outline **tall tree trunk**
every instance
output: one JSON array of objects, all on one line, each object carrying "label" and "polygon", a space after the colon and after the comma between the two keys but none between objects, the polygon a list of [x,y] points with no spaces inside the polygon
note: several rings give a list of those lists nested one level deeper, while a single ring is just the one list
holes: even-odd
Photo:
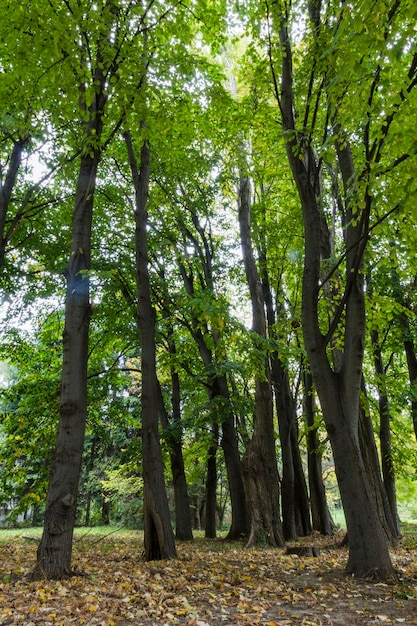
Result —
[{"label": "tall tree trunk", "polygon": [[[86,468],[85,472],[88,480],[89,473],[93,471],[97,457],[96,450],[98,446],[99,439],[95,436],[93,436],[91,441],[91,445],[87,461],[86,462]],[[84,526],[90,526],[91,508],[92,499],[93,495],[91,488],[87,486]]]},{"label": "tall tree trunk", "polygon": [[217,517],[217,464],[216,457],[217,453],[219,432],[217,423],[213,421],[212,428],[212,442],[208,451],[205,496],[205,538],[215,538],[217,533],[217,525],[216,521]]},{"label": "tall tree trunk", "polygon": [[247,536],[249,531],[249,527],[247,501],[243,482],[241,461],[238,449],[238,444],[236,428],[234,422],[234,415],[230,412],[228,417],[222,424],[222,430],[221,445],[224,455],[227,473],[229,490],[231,502],[231,524],[225,539],[232,541]]},{"label": "tall tree trunk", "polygon": [[[255,375],[255,408],[253,434],[242,460],[242,466],[246,489],[250,519],[250,531],[247,545],[250,546],[265,542],[272,546],[282,546],[284,542],[280,513],[280,484],[276,457],[273,412],[273,404],[268,357],[264,355],[259,364],[259,370]],[[267,335],[263,293],[254,257],[251,235],[250,218],[251,214],[250,181],[248,177],[241,174],[238,199],[239,225],[244,265],[252,303],[253,329],[255,338],[265,339]]]},{"label": "tall tree trunk", "polygon": [[409,377],[411,396],[411,414],[414,431],[417,440],[417,359],[414,341],[411,332],[408,318],[406,314],[402,313],[400,317],[404,333],[403,341],[406,355]]},{"label": "tall tree trunk", "polygon": [[148,142],[144,141],[140,154],[140,165],[138,166],[130,132],[125,132],[125,138],[135,193],[135,223],[136,271],[138,303],[138,325],[140,333],[142,385],[141,398],[143,468],[144,493],[144,539],[146,561],[177,557],[174,535],[171,525],[167,494],[165,487],[163,462],[158,429],[158,386],[156,370],[155,323],[155,312],[152,305],[148,266],[147,223],[147,213],[146,209],[149,185],[150,157],[150,150]]},{"label": "tall tree trunk", "polygon": [[288,374],[277,354],[275,352],[271,358],[271,371],[274,388],[280,438],[282,458],[282,480],[281,485],[283,532],[285,540],[296,539],[299,534],[305,536],[311,532],[310,509],[308,499],[308,494],[298,442],[297,421],[294,400],[292,396]]},{"label": "tall tree trunk", "polygon": [[[165,432],[165,438],[168,444],[174,492],[175,512],[175,536],[178,541],[193,541],[192,522],[192,515],[183,456],[183,429],[181,421],[181,403],[180,378],[175,364],[177,360],[177,349],[172,325],[168,321],[167,336],[167,348],[171,357],[170,373],[171,383],[171,416],[166,409],[161,387],[158,380],[161,425]],[[165,269],[162,265],[159,269],[159,275],[163,285],[168,286],[165,274]],[[159,299],[160,306],[165,307],[165,301],[170,300],[166,291]],[[166,310],[170,312],[170,307]]]},{"label": "tall tree trunk", "polygon": [[[297,133],[294,114],[295,107],[292,86],[292,53],[288,29],[288,16],[276,6],[282,59],[281,93],[277,93],[281,112],[288,159],[298,191],[302,207],[305,237],[305,251],[303,281],[303,302],[302,315],[304,339],[314,382],[318,394],[332,447],[339,487],[345,514],[349,539],[349,557],[346,571],[360,577],[370,575],[376,578],[395,577],[389,554],[387,538],[379,516],[374,494],[367,475],[359,438],[359,406],[365,333],[365,314],[363,280],[363,255],[367,237],[371,195],[365,191],[363,211],[347,205],[349,213],[346,230],[346,270],[345,291],[326,336],[322,334],[319,322],[321,212],[319,202],[321,191],[319,187],[320,171],[308,138]],[[327,346],[342,319],[342,311],[344,336],[342,363],[339,371],[332,371],[327,352]],[[343,168],[342,160],[352,161],[347,148],[337,145],[338,160],[345,174],[349,167]],[[354,179],[345,180],[347,186],[354,184]]]},{"label": "tall tree trunk", "polygon": [[[415,436],[417,440],[417,359],[414,338],[410,327],[408,315],[404,312],[401,312],[399,319],[403,334],[403,341],[406,357],[409,378],[411,398],[411,415]],[[401,293],[402,289],[400,285],[399,277],[396,273],[393,281],[396,291],[400,293],[401,295],[399,299],[401,304],[405,307],[410,308],[410,303],[406,302],[405,299]],[[415,291],[417,284],[417,278],[414,279],[413,290]]]},{"label": "tall tree trunk", "polygon": [[[22,154],[25,147],[29,141],[29,137],[18,139],[14,141],[8,164],[8,166],[4,180],[2,175],[0,175],[0,271],[4,263],[6,248],[9,242],[13,229],[6,227],[8,216],[10,202],[22,159]],[[18,220],[18,214],[13,221]]]},{"label": "tall tree trunk", "polygon": [[222,436],[220,444],[223,450],[227,474],[230,498],[231,502],[231,524],[226,539],[229,540],[235,540],[247,535],[249,530],[248,515],[246,496],[243,481],[240,454],[239,454],[237,433],[235,425],[235,417],[233,412],[230,408],[230,395],[227,380],[225,376],[216,376],[212,383],[212,399],[217,399],[222,398],[226,407],[225,416],[221,421]]},{"label": "tall tree trunk", "polygon": [[311,516],[307,485],[303,465],[299,443],[299,433],[297,420],[293,418],[290,434],[294,472],[294,494],[296,518],[296,527],[298,536],[305,536],[310,535],[312,531]]},{"label": "tall tree trunk", "polygon": [[[311,533],[310,511],[307,487],[298,442],[297,418],[294,399],[291,388],[287,369],[276,351],[273,351],[270,356],[271,378],[279,429],[282,463],[281,497],[282,501],[282,523],[283,535],[286,540],[297,539],[299,534],[304,535]],[[259,269],[261,277],[268,329],[268,336],[272,338],[277,335],[277,317],[282,310],[276,296],[274,304],[269,276],[268,263],[268,254],[264,229],[261,228],[260,239],[262,243],[258,243]]]},{"label": "tall tree trunk", "polygon": [[291,409],[291,399],[288,394],[289,390],[289,383],[287,388],[282,386],[283,380],[287,378],[280,362],[276,355],[272,355],[271,376],[274,386],[275,398],[281,447],[282,465],[281,495],[282,501],[282,527],[285,540],[293,540],[298,538],[296,518],[295,479],[295,472],[293,459],[291,437],[291,432],[293,425],[292,421],[295,417]]},{"label": "tall tree trunk", "polygon": [[[201,329],[201,322],[194,317],[192,321],[193,331],[193,336],[199,350],[201,358],[208,373],[208,383],[210,399],[216,407],[220,404],[216,401],[223,398],[222,405],[226,408],[220,413],[217,409],[214,419],[221,424],[222,430],[221,446],[223,450],[227,472],[232,516],[231,525],[227,537],[230,541],[248,535],[248,517],[247,504],[242,472],[235,421],[235,417],[230,404],[230,395],[227,378],[222,374],[212,374],[215,363],[215,356],[207,344],[205,337],[211,337],[215,351],[220,339],[216,333],[211,331],[206,327],[204,334]],[[180,269],[186,291],[190,296],[194,295],[194,285],[192,275],[188,274],[183,264],[179,262]],[[211,266],[209,262],[205,266],[205,276],[208,277],[209,289],[212,289]]]},{"label": "tall tree trunk", "polygon": [[89,298],[89,279],[86,273],[90,266],[91,230],[94,191],[100,154],[96,153],[93,157],[85,156],[81,159],[73,218],[71,251],[69,263],[66,273],[67,284],[65,310],[65,325],[63,335],[63,358],[60,413],[57,438],[51,465],[45,515],[43,535],[37,553],[37,562],[33,577],[60,578],[71,575],[71,560],[73,532],[76,518],[76,507],[86,424],[88,343],[91,308]]},{"label": "tall tree trunk", "polygon": [[380,450],[383,481],[393,521],[395,525],[395,535],[400,536],[400,522],[398,513],[396,492],[394,464],[392,454],[391,421],[391,417],[388,397],[386,389],[385,380],[386,373],[383,361],[382,351],[380,345],[378,331],[374,330],[371,333],[371,341],[373,350],[374,364],[376,376],[376,384],[378,391],[379,419],[380,420],[379,429]]},{"label": "tall tree trunk", "polygon": [[[282,520],[283,535],[286,540],[295,539],[300,535],[304,536],[311,533],[311,522],[308,492],[298,440],[298,427],[295,400],[291,388],[288,370],[277,351],[272,351],[270,358],[272,388],[273,388],[280,437],[282,466],[281,494],[282,502]],[[268,328],[268,337],[273,338],[280,334],[277,328],[277,319],[283,317],[284,311],[279,301],[281,294],[276,294],[274,303],[270,281],[265,227],[262,223],[259,227],[258,238],[259,271],[261,276]]]},{"label": "tall tree trunk", "polygon": [[[159,384],[160,418],[165,434],[169,449],[174,491],[176,531],[175,534],[177,540],[184,541],[191,541],[193,537],[190,505],[183,458],[182,447],[182,439],[179,377],[176,371],[171,370],[172,392],[172,419],[170,422]],[[173,345],[168,349],[173,350]]]},{"label": "tall tree trunk", "polygon": [[[61,398],[57,438],[51,465],[42,538],[37,553],[37,563],[33,573],[34,577],[60,578],[71,575],[71,559],[73,532],[75,524],[77,499],[85,432],[87,405],[87,375],[89,330],[91,313],[89,277],[93,212],[97,172],[102,153],[102,142],[105,108],[107,102],[110,79],[117,73],[117,62],[111,53],[113,44],[109,37],[113,25],[109,23],[107,29],[102,30],[88,52],[84,47],[85,41],[90,38],[87,32],[80,33],[79,62],[84,64],[91,83],[83,82],[79,85],[78,109],[80,114],[80,130],[83,143],[75,196],[75,204],[72,219],[72,233],[68,266],[65,272],[66,280],[65,321],[63,336],[63,360],[61,382]],[[111,4],[111,12],[115,17],[119,9]],[[79,66],[75,73],[79,77]],[[96,56],[90,56],[93,49]]]},{"label": "tall tree trunk", "polygon": [[362,381],[362,390],[360,406],[359,425],[359,433],[362,452],[367,473],[374,495],[379,515],[388,539],[389,543],[395,543],[400,533],[399,526],[397,523],[398,516],[397,512],[393,515],[384,482],[381,477],[381,469],[372,422],[367,405],[368,403],[364,378]]},{"label": "tall tree trunk", "polygon": [[322,471],[322,456],[320,450],[320,442],[318,436],[318,430],[315,424],[315,418],[313,388],[311,373],[307,371],[304,365],[303,369],[304,391],[304,412],[308,430],[307,435],[308,475],[309,480],[310,500],[313,529],[318,531],[324,535],[332,535],[334,528],[327,502],[325,488]]}]

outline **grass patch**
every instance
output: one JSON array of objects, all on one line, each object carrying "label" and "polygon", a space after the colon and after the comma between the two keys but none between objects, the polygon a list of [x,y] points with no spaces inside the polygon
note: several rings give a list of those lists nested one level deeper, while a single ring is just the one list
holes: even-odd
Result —
[{"label": "grass patch", "polygon": [[415,549],[417,545],[417,523],[412,523],[406,522],[408,523],[401,523],[401,535],[400,544],[403,548],[408,549]]},{"label": "grass patch", "polygon": [[40,538],[42,534],[42,527],[33,527],[28,528],[14,528],[0,529],[0,543],[10,543],[14,540],[26,537]]},{"label": "grass patch", "polygon": [[[74,530],[74,542],[87,541],[91,543],[99,542],[103,540],[113,538],[123,542],[123,538],[133,542],[135,538],[138,543],[143,541],[143,531],[127,529],[123,527],[109,526],[98,526],[96,527],[79,527]],[[0,529],[0,543],[10,543],[17,540],[22,540],[33,539],[40,540],[43,532],[42,527],[26,527],[24,528]]]}]

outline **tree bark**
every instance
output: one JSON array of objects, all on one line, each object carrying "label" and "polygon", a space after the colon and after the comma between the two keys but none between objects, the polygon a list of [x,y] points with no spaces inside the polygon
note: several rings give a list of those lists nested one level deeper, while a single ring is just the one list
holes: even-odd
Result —
[{"label": "tree bark", "polygon": [[250,520],[250,530],[247,546],[265,543],[275,547],[284,545],[280,512],[280,483],[276,459],[272,393],[268,358],[264,350],[256,345],[256,338],[265,339],[267,335],[266,321],[262,288],[254,256],[251,236],[250,217],[251,213],[250,182],[249,178],[241,173],[240,178],[238,202],[240,237],[246,276],[251,297],[254,339],[255,346],[263,356],[259,358],[259,369],[255,374],[255,408],[253,434],[242,460],[242,467],[246,490]]},{"label": "tree bark", "polygon": [[392,454],[391,421],[389,402],[385,385],[385,379],[386,373],[383,361],[382,352],[379,341],[379,332],[374,329],[371,333],[371,341],[373,350],[374,364],[376,376],[376,384],[378,391],[379,421],[379,432],[381,463],[383,482],[389,505],[391,514],[395,528],[394,532],[398,538],[400,534],[400,522],[398,513],[396,492],[394,464]]},{"label": "tree bark", "polygon": [[221,422],[221,445],[224,455],[227,474],[231,505],[231,512],[232,516],[231,523],[226,539],[229,540],[235,540],[247,535],[249,530],[247,504],[242,475],[241,461],[239,453],[237,433],[235,425],[235,417],[233,412],[230,407],[230,395],[227,380],[225,376],[216,376],[212,382],[211,393],[212,399],[223,399],[225,408],[225,415]]},{"label": "tree bark", "polygon": [[[228,479],[232,516],[231,525],[227,537],[230,541],[248,535],[248,517],[246,495],[242,476],[242,472],[235,421],[235,417],[230,405],[230,393],[226,375],[213,373],[213,368],[216,364],[215,355],[206,343],[205,336],[211,336],[215,352],[219,342],[219,338],[216,333],[211,331],[206,327],[204,334],[201,329],[201,323],[194,317],[192,321],[193,336],[199,350],[202,361],[209,374],[207,382],[209,389],[210,400],[217,407],[220,401],[224,407],[220,412],[217,408],[214,420],[221,424],[222,432],[221,445],[223,450]],[[192,275],[187,274],[185,267],[180,261],[180,269],[186,291],[190,295],[194,295],[194,285]],[[204,274],[208,283],[207,288],[212,289],[211,263],[204,263]]]},{"label": "tree bark", "polygon": [[292,453],[294,472],[294,491],[296,528],[298,536],[305,536],[310,535],[312,531],[311,516],[307,485],[304,471],[299,443],[299,438],[298,423],[296,419],[293,419],[290,434]]},{"label": "tree bark", "polygon": [[[192,541],[193,537],[190,506],[182,450],[181,414],[179,378],[176,372],[172,369],[171,373],[172,389],[171,401],[172,399],[172,419],[170,422],[165,406],[161,390],[159,385],[160,416],[162,425],[169,448],[170,459],[174,490],[176,530],[175,535],[176,539],[182,541]],[[173,350],[173,345],[168,349]]]},{"label": "tree bark", "polygon": [[22,159],[22,153],[29,140],[29,137],[18,139],[14,141],[5,178],[2,181],[2,176],[0,176],[0,270],[2,269],[5,258],[6,248],[9,242],[12,233],[6,226],[10,202]]},{"label": "tree bark", "polygon": [[73,531],[75,526],[77,497],[84,441],[87,405],[87,373],[89,328],[91,313],[89,298],[89,279],[86,273],[90,266],[91,228],[95,183],[100,154],[98,152],[93,156],[84,156],[81,160],[76,193],[75,209],[73,215],[72,242],[69,264],[66,272],[67,284],[65,310],[65,325],[63,335],[63,358],[60,413],[57,439],[51,465],[44,523],[43,535],[37,553],[37,563],[32,576],[58,579],[71,575],[71,558]]},{"label": "tree bark", "polygon": [[313,529],[318,531],[324,535],[332,535],[334,528],[327,502],[325,488],[322,471],[322,456],[320,450],[320,444],[318,436],[318,430],[315,426],[315,416],[312,377],[304,365],[303,369],[304,391],[304,412],[308,430],[307,435],[308,472],[310,495],[310,500]]},{"label": "tree bark", "polygon": [[216,457],[218,445],[218,439],[219,435],[217,422],[212,424],[212,442],[208,450],[206,483],[205,492],[205,538],[215,538],[217,533],[217,525],[216,521],[217,517],[217,464]]},{"label": "tree bark", "polygon": [[411,415],[415,436],[417,440],[417,359],[415,345],[408,318],[405,313],[400,313],[400,321],[403,331],[403,340],[407,363],[409,377],[411,397]]},{"label": "tree bark", "polygon": [[156,370],[155,323],[155,312],[152,305],[148,265],[147,222],[147,201],[149,185],[150,159],[150,147],[145,139],[140,152],[140,164],[138,165],[130,133],[126,131],[125,138],[135,193],[135,225],[136,273],[138,304],[138,326],[140,334],[142,384],[141,401],[143,470],[144,492],[144,534],[145,556],[147,561],[173,558],[177,556],[174,535],[171,525],[168,500],[165,488],[163,463],[158,430],[158,386]]},{"label": "tree bark", "polygon": [[[294,114],[292,54],[288,30],[288,15],[278,13],[280,43],[282,52],[282,77],[279,98],[288,159],[297,188],[302,207],[305,237],[302,320],[304,339],[314,382],[318,394],[332,447],[339,487],[344,509],[349,539],[348,572],[360,577],[369,575],[381,579],[395,576],[389,554],[387,539],[379,517],[374,495],[367,476],[359,438],[359,406],[365,333],[365,313],[363,283],[363,255],[366,242],[371,196],[365,192],[364,209],[360,211],[347,204],[345,291],[326,336],[322,334],[319,323],[320,267],[320,243],[322,214],[319,201],[322,196],[319,186],[320,172],[307,136],[297,133]],[[344,337],[342,363],[339,371],[332,371],[327,352],[327,346],[341,320],[342,310]],[[337,147],[339,162],[351,156],[346,148]],[[346,185],[354,185],[354,179],[348,179]]]},{"label": "tree bark", "polygon": [[359,431],[360,443],[369,482],[373,492],[378,512],[379,517],[384,528],[389,543],[395,544],[399,534],[389,503],[385,486],[381,477],[381,469],[377,449],[373,427],[367,404],[366,389],[364,379],[362,379],[362,388],[359,412]]}]

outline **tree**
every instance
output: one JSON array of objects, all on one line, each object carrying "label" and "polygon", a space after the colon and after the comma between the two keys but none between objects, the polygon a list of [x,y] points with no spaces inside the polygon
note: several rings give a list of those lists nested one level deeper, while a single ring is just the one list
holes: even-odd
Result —
[{"label": "tree", "polygon": [[[359,576],[372,574],[382,578],[394,575],[388,552],[386,537],[381,524],[365,467],[359,440],[359,410],[362,364],[365,340],[365,308],[363,278],[363,265],[367,242],[370,235],[370,222],[374,199],[370,176],[380,163],[392,120],[375,114],[380,131],[370,139],[371,116],[365,124],[363,137],[365,153],[362,172],[354,163],[353,150],[340,119],[340,93],[334,87],[339,77],[333,61],[328,61],[329,49],[320,49],[320,35],[326,33],[325,25],[321,21],[320,4],[310,5],[313,53],[310,71],[310,85],[302,115],[304,124],[302,129],[295,114],[297,107],[294,87],[296,79],[289,25],[291,21],[289,8],[283,3],[271,8],[275,26],[279,35],[281,54],[281,83],[279,87],[275,71],[275,61],[270,47],[270,61],[276,96],[280,108],[289,164],[298,190],[303,214],[305,237],[305,250],[303,288],[303,334],[314,382],[317,389],[331,443],[349,533],[349,552],[348,571]],[[345,285],[343,294],[328,329],[323,332],[320,320],[320,290],[325,282],[320,280],[321,238],[324,199],[321,184],[322,161],[317,155],[314,142],[322,89],[313,90],[316,82],[321,80],[328,90],[330,105],[327,118],[333,121],[335,132],[335,151],[344,185],[345,201],[343,228],[344,232]],[[329,361],[328,344],[337,329],[343,329],[342,360],[341,367],[333,369]],[[380,64],[373,71],[369,87],[369,102],[374,106],[373,98],[382,69]],[[385,41],[389,37],[396,6],[391,13],[386,13],[381,17]],[[412,59],[410,72],[404,82],[404,91],[413,87],[415,69]],[[345,33],[345,14],[340,14],[335,27],[338,37]]]},{"label": "tree", "polygon": [[[80,16],[76,7],[68,6],[69,32],[60,28],[54,34],[68,56],[68,63],[79,92],[77,115],[80,139],[84,144],[81,153],[75,195],[70,253],[66,273],[65,326],[63,336],[63,356],[60,411],[57,439],[50,471],[43,535],[37,553],[37,562],[33,577],[60,578],[71,574],[72,536],[76,518],[76,507],[87,411],[87,377],[89,326],[92,312],[88,277],[91,261],[91,236],[96,179],[104,145],[103,134],[106,103],[119,67],[120,42],[114,42],[111,29],[119,27],[121,16],[120,10],[114,3],[97,5],[95,14]],[[62,16],[51,7],[50,28],[56,28],[56,20]],[[72,34],[77,42],[76,49],[72,49]]]},{"label": "tree", "polygon": [[176,531],[175,535],[177,540],[184,541],[189,541],[193,539],[192,525],[190,503],[185,472],[184,460],[182,452],[181,402],[179,377],[177,372],[172,368],[171,372],[172,390],[171,396],[172,412],[172,417],[170,420],[164,401],[161,387],[159,384],[160,398],[160,418],[164,432],[164,436],[169,446],[171,468],[174,490]]},{"label": "tree", "polygon": [[326,500],[325,485],[323,480],[322,461],[321,443],[318,436],[318,427],[316,423],[316,418],[314,393],[311,373],[307,370],[306,363],[303,367],[304,412],[307,428],[307,455],[309,489],[312,523],[313,529],[318,531],[324,535],[333,535],[334,527]]},{"label": "tree", "polygon": [[259,355],[259,366],[255,379],[255,408],[253,434],[243,458],[242,463],[250,516],[250,531],[247,546],[265,542],[273,546],[282,546],[284,542],[280,513],[279,478],[276,459],[273,414],[272,394],[268,359],[262,347],[262,341],[267,340],[267,329],[264,308],[264,301],[261,284],[255,261],[250,228],[251,200],[250,194],[251,186],[250,179],[242,169],[239,182],[238,201],[239,223],[244,265],[251,298],[253,321],[253,334],[254,346]]},{"label": "tree", "polygon": [[144,531],[145,553],[147,560],[163,559],[176,557],[175,543],[171,525],[167,498],[165,488],[162,457],[158,429],[158,397],[159,393],[156,368],[155,325],[155,313],[152,306],[148,267],[147,238],[147,212],[146,208],[149,185],[150,149],[148,141],[144,140],[140,153],[140,162],[137,162],[130,132],[126,130],[125,138],[135,194],[136,256],[138,315],[138,325],[140,332],[142,382],[141,401],[143,471],[145,512],[144,513]]},{"label": "tree", "polygon": [[[222,347],[222,334],[220,329],[224,321],[216,323],[216,308],[221,309],[221,305],[215,295],[212,265],[213,249],[211,234],[207,235],[199,222],[198,216],[192,213],[192,218],[201,242],[188,231],[190,242],[194,247],[202,267],[202,271],[199,275],[200,286],[196,288],[194,281],[194,267],[187,271],[184,261],[178,260],[186,291],[194,302],[191,328],[208,376],[207,382],[213,414],[212,429],[213,439],[208,458],[208,474],[207,482],[208,492],[215,494],[215,481],[216,477],[215,458],[218,445],[218,427],[221,423],[222,431],[221,445],[223,449],[228,476],[232,513],[232,520],[228,538],[235,539],[246,535],[248,530],[246,499],[242,476],[234,414],[231,406],[229,387],[226,375],[222,370],[222,362],[225,358]],[[208,320],[204,310],[204,302],[198,303],[200,289],[203,297],[213,298],[213,320]],[[215,496],[211,495],[210,500],[207,496],[206,509],[211,501],[211,517],[206,512],[206,520],[211,519],[209,536],[213,536],[215,525]],[[200,306],[203,310],[198,314]]]},{"label": "tree", "polygon": [[396,494],[394,462],[392,452],[391,429],[391,416],[387,389],[385,379],[386,372],[382,353],[381,344],[378,331],[374,328],[371,332],[371,340],[373,351],[374,363],[376,378],[376,384],[378,389],[379,419],[379,431],[381,462],[383,481],[390,508],[391,515],[395,526],[395,532],[399,537],[400,531]]},{"label": "tree", "polygon": [[[210,473],[213,483],[209,480],[212,505],[209,509],[207,497],[205,522],[210,525],[210,535],[214,534],[216,525],[216,472],[214,467],[219,446],[218,430],[221,426],[220,446],[223,451],[227,471],[232,514],[228,538],[235,539],[246,534],[248,530],[246,500],[240,465],[240,456],[233,407],[229,385],[231,367],[225,347],[227,342],[226,332],[229,319],[228,293],[224,293],[225,272],[219,271],[222,255],[227,254],[222,226],[218,222],[216,214],[219,186],[212,170],[218,166],[219,159],[214,150],[215,140],[208,131],[207,143],[213,144],[213,153],[206,147],[199,153],[188,147],[180,145],[175,148],[182,166],[179,172],[170,162],[172,151],[168,156],[161,149],[158,155],[157,183],[159,192],[156,200],[160,235],[166,242],[166,247],[172,254],[172,261],[179,270],[171,268],[166,253],[163,259],[154,259],[155,265],[168,267],[172,278],[166,286],[166,292],[172,293],[170,305],[165,297],[165,315],[174,316],[187,330],[195,342],[204,370],[202,375],[196,362],[191,369],[189,360],[178,364],[184,369],[199,371],[199,377],[203,376],[208,398],[208,407],[211,414],[211,430],[213,437],[207,462],[211,467]],[[176,310],[180,291],[185,293],[181,315]],[[198,102],[195,106],[194,116],[202,125],[207,123],[197,119],[201,113]],[[189,131],[192,145],[197,132]],[[182,112],[179,106],[178,116],[182,121]],[[181,290],[179,279],[184,286]]]},{"label": "tree", "polygon": [[[269,252],[273,250],[272,236],[270,245],[267,244],[267,231],[265,214],[260,219],[261,224],[257,224],[257,218],[253,217],[254,228],[258,229],[257,237],[258,241],[258,254],[262,284],[268,328],[268,338],[276,344],[276,348],[270,351],[271,384],[274,392],[281,448],[282,464],[282,473],[281,486],[283,533],[285,540],[296,539],[299,535],[306,535],[311,532],[310,509],[306,484],[298,441],[298,434],[296,408],[296,401],[292,393],[288,368],[279,352],[280,347],[284,346],[284,340],[279,336],[285,332],[283,322],[286,316],[284,304],[285,298],[283,292],[283,275],[278,276],[275,299],[273,293],[269,268],[272,264],[269,258]],[[262,206],[262,190],[258,194]]]}]

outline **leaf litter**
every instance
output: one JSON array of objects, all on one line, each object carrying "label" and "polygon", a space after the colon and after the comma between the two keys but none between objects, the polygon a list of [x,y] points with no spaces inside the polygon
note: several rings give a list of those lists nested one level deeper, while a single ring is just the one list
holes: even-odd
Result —
[{"label": "leaf litter", "polygon": [[105,538],[99,543],[90,536],[75,541],[73,555],[75,576],[61,581],[45,581],[30,582],[27,577],[36,560],[36,544],[21,538],[0,543],[0,626],[16,625],[25,626],[126,626],[130,625],[157,626],[181,625],[196,626],[285,626],[296,624],[307,626],[382,625],[396,624],[417,625],[417,559],[414,546],[402,542],[391,554],[401,582],[376,583],[346,576],[343,571],[347,558],[347,549],[338,546],[339,537],[326,538],[316,535],[303,540],[320,548],[319,557],[303,557],[285,553],[283,549],[261,548],[245,548],[241,544],[197,539],[193,542],[178,544],[178,560],[146,563],[143,559],[140,533],[131,532]]}]

